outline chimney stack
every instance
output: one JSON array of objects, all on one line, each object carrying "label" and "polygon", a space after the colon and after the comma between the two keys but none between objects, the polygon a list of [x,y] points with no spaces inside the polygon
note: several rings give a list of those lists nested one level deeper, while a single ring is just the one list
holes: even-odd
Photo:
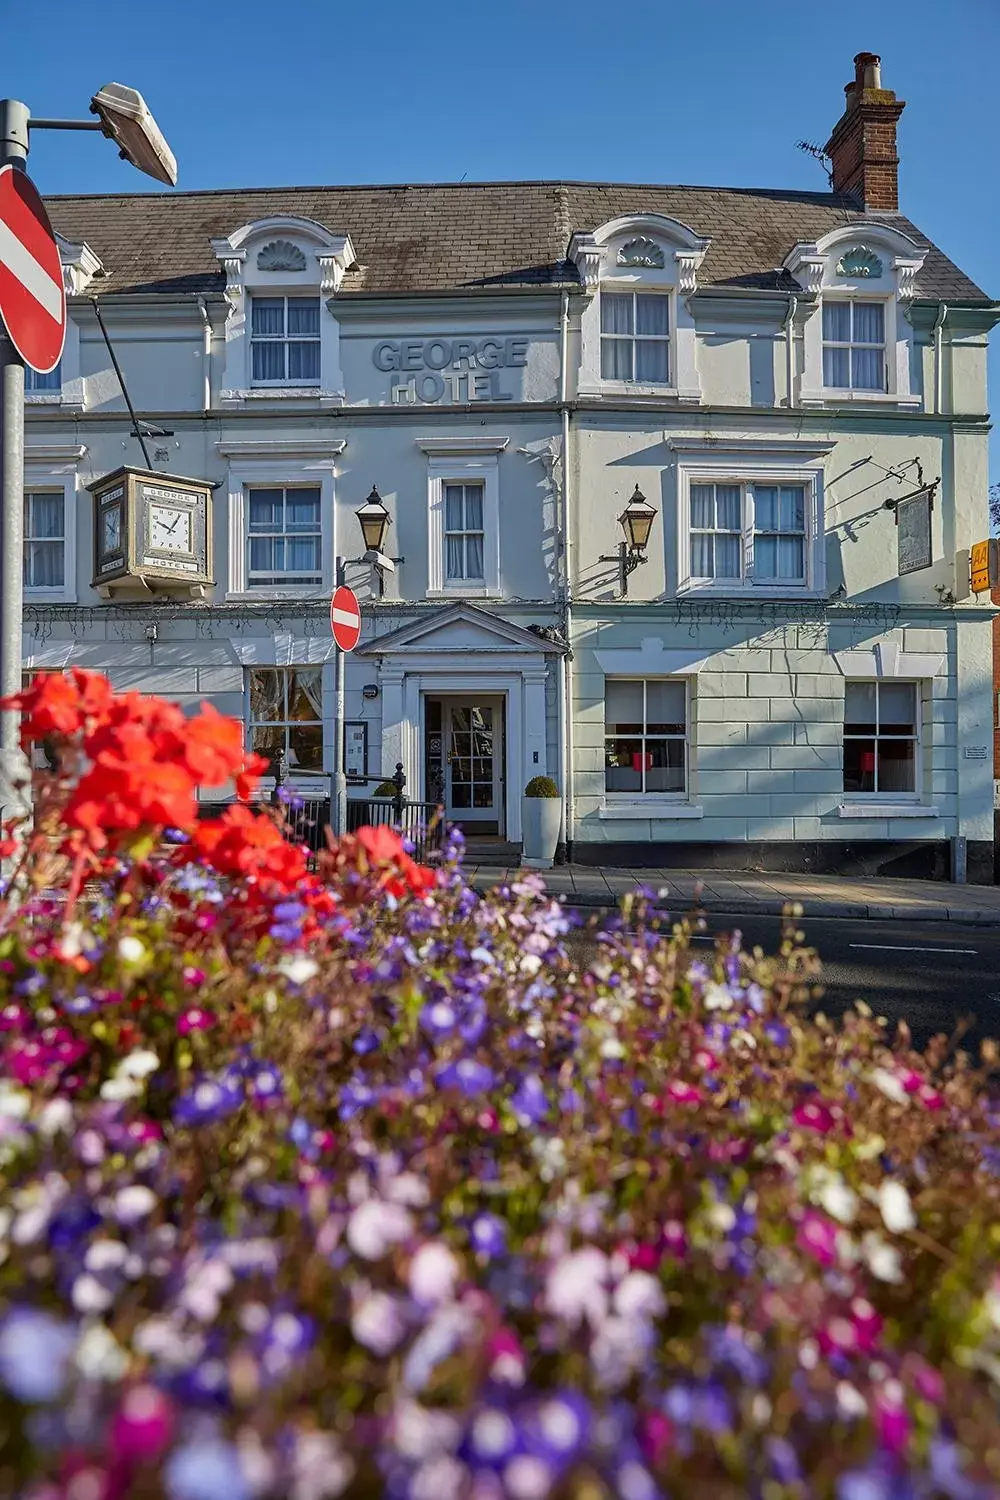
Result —
[{"label": "chimney stack", "polygon": [[905,106],[905,101],[898,101],[894,92],[881,88],[880,57],[871,53],[859,53],[855,58],[855,79],[845,87],[846,106],[824,149],[832,163],[834,192],[855,195],[869,211],[898,211],[898,158],[896,140],[897,122]]}]

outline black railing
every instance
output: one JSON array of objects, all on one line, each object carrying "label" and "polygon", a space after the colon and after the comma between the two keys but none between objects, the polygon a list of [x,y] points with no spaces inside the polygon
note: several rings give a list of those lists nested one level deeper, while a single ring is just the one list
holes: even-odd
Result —
[{"label": "black railing", "polygon": [[[421,862],[442,848],[444,837],[443,811],[436,803],[411,801],[404,796],[405,778],[402,763],[398,763],[392,777],[366,777],[367,781],[378,782],[380,790],[392,786],[394,795],[348,799],[346,809],[346,832],[353,833],[366,826],[387,826],[399,832],[414,845],[414,855]],[[330,797],[314,798],[300,796],[290,788],[287,762],[282,755],[274,764],[274,789],[271,795],[271,803],[280,807],[290,838],[310,849],[314,854],[327,847],[327,831],[332,822]]]}]

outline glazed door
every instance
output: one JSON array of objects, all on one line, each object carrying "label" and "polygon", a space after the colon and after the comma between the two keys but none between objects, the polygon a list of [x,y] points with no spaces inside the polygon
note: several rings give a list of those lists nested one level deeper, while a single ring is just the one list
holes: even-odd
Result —
[{"label": "glazed door", "polygon": [[445,807],[447,819],[459,825],[470,824],[485,833],[503,834],[502,739],[502,699],[444,699],[443,716],[445,759]]}]

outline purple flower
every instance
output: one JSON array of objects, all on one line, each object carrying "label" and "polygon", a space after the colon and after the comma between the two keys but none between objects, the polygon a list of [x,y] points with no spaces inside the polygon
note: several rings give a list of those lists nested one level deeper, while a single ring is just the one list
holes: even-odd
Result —
[{"label": "purple flower", "polygon": [[178,1125],[193,1126],[216,1122],[233,1113],[242,1104],[243,1092],[239,1079],[229,1075],[221,1075],[215,1078],[207,1076],[198,1081],[188,1093],[179,1097],[174,1110],[174,1120]]},{"label": "purple flower", "polygon": [[218,1438],[208,1437],[194,1440],[174,1450],[165,1466],[163,1478],[168,1500],[228,1500],[250,1500],[251,1493],[241,1465],[238,1450],[232,1445]]},{"label": "purple flower", "polygon": [[346,1083],[341,1090],[338,1113],[341,1120],[347,1121],[353,1118],[376,1100],[376,1092],[360,1077],[356,1077]]},{"label": "purple flower", "polygon": [[281,1097],[282,1089],[282,1079],[280,1070],[272,1066],[264,1065],[253,1074],[249,1082],[249,1095],[257,1104],[268,1104]]},{"label": "purple flower", "polygon": [[470,1232],[470,1239],[473,1247],[477,1252],[492,1257],[502,1254],[507,1245],[507,1227],[504,1221],[489,1213],[482,1213],[474,1220]]},{"label": "purple flower", "polygon": [[541,1079],[535,1074],[527,1074],[522,1079],[510,1102],[520,1125],[525,1126],[538,1123],[550,1113],[550,1107]]},{"label": "purple flower", "polygon": [[49,1402],[58,1399],[65,1383],[68,1363],[79,1336],[74,1326],[32,1308],[14,1306],[0,1324],[0,1384],[18,1400],[26,1402]]},{"label": "purple flower", "polygon": [[498,1406],[487,1406],[473,1414],[463,1447],[464,1456],[476,1463],[498,1468],[508,1461],[518,1447],[519,1439],[516,1425],[509,1413]]},{"label": "purple flower", "polygon": [[441,1089],[456,1088],[465,1095],[471,1097],[487,1092],[495,1086],[497,1081],[495,1073],[486,1065],[472,1058],[463,1058],[439,1069],[436,1075],[436,1080]]}]

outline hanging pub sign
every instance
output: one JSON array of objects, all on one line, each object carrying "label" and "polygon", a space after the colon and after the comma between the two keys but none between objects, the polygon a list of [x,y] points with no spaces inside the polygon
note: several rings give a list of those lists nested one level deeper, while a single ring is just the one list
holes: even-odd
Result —
[{"label": "hanging pub sign", "polygon": [[976,594],[990,591],[1000,583],[1000,540],[992,538],[975,543],[971,549],[971,589]]},{"label": "hanging pub sign", "polygon": [[933,563],[933,551],[931,525],[933,505],[934,486],[929,486],[892,503],[897,527],[898,576],[902,576],[931,567]]},{"label": "hanging pub sign", "polygon": [[209,482],[124,466],[88,486],[93,496],[95,574],[92,586],[103,591],[116,584],[134,583],[150,591],[182,591],[211,584],[211,500],[213,487]]}]

